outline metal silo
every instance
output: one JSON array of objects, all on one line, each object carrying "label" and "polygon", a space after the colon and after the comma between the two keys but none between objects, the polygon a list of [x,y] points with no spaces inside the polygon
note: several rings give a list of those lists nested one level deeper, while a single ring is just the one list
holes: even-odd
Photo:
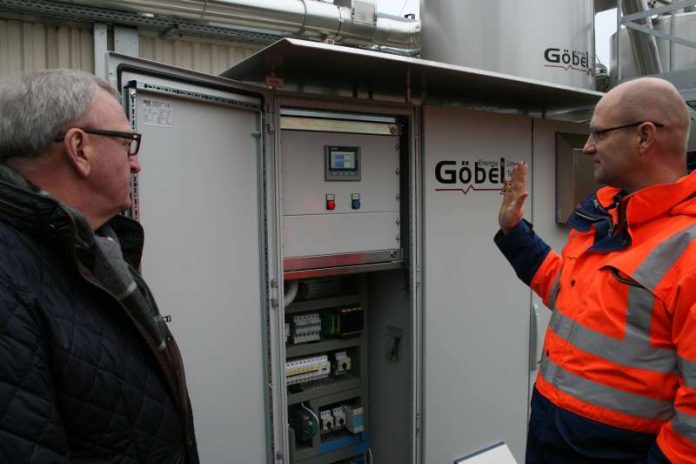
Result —
[{"label": "metal silo", "polygon": [[593,5],[591,0],[421,0],[423,58],[432,60],[530,78],[581,88],[594,89]]}]

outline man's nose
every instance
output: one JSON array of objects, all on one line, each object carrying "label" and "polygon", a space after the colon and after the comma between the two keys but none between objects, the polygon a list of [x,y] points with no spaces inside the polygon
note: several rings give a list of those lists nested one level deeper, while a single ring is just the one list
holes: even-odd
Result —
[{"label": "man's nose", "polygon": [[133,155],[135,156],[130,156],[129,159],[131,173],[137,174],[141,171],[141,167],[139,163],[137,155]]},{"label": "man's nose", "polygon": [[590,135],[588,135],[588,137],[584,146],[583,147],[583,154],[587,155],[591,155],[595,153],[596,151],[596,144],[594,138]]}]

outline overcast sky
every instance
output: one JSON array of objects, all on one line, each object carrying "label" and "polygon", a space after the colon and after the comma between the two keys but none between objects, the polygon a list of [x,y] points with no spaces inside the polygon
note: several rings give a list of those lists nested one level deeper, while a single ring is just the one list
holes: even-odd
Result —
[{"label": "overcast sky", "polygon": [[[609,50],[610,46],[609,37],[616,29],[616,14],[615,10],[609,10],[598,14],[595,23],[596,37],[596,53],[601,63],[609,67]],[[403,15],[411,13],[415,13],[417,18],[420,18],[419,12],[420,0],[377,0],[377,7],[378,11],[394,15]]]}]

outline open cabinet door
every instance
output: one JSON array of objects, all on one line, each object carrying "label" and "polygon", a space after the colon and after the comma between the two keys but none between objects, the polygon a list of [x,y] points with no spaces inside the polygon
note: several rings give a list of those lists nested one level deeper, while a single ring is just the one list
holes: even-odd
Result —
[{"label": "open cabinet door", "polygon": [[146,228],[142,273],[151,287],[163,315],[172,316],[169,325],[182,351],[191,398],[201,463],[259,463],[271,461],[271,407],[269,403],[270,349],[268,345],[269,319],[266,301],[269,277],[266,243],[263,157],[265,151],[262,134],[264,96],[225,79],[203,75],[117,55],[110,55],[108,66],[112,82],[123,93],[125,106],[135,130],[144,134],[139,159],[143,171],[133,179],[133,215]]},{"label": "open cabinet door", "polygon": [[[524,461],[528,404],[530,332],[530,290],[521,282],[493,242],[501,198],[502,174],[509,175],[512,161],[525,160],[531,166],[532,142],[531,119],[527,117],[488,113],[455,108],[425,106],[423,115],[424,193],[424,382],[424,463],[449,463],[503,441],[520,463]],[[531,218],[531,201],[526,202],[526,215]],[[528,188],[532,190],[532,179],[528,179]]]}]

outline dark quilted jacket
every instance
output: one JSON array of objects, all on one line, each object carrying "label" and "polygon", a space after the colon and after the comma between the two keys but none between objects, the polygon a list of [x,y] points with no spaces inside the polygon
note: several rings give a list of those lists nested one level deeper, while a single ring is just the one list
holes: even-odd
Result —
[{"label": "dark quilted jacket", "polygon": [[[166,351],[158,350],[153,340],[118,301],[100,286],[83,262],[89,262],[90,252],[77,235],[71,217],[54,201],[0,182],[0,463],[185,463],[194,464],[198,462],[190,408],[179,352],[171,337]],[[137,269],[142,245],[142,230],[136,222],[119,216],[109,223],[119,236],[125,258]]]}]

